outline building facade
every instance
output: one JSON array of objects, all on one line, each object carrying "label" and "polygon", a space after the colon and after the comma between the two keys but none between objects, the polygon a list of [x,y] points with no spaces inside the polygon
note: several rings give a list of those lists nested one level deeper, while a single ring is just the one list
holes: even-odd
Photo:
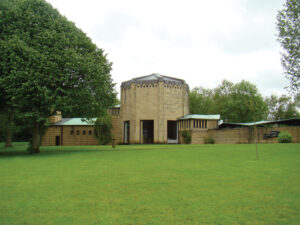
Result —
[{"label": "building facade", "polygon": [[[201,130],[214,129],[218,127],[219,115],[209,117],[206,115],[189,115],[189,87],[184,80],[176,78],[165,76],[156,73],[145,76],[139,77],[126,81],[121,84],[121,104],[109,109],[109,113],[112,117],[113,131],[113,137],[118,144],[139,144],[162,143],[180,143],[179,132],[183,129],[187,129],[194,125]],[[89,124],[79,118],[62,118],[61,113],[50,118],[52,124],[45,133],[42,139],[42,145],[91,145],[98,144],[97,140],[94,136],[93,124]]]}]

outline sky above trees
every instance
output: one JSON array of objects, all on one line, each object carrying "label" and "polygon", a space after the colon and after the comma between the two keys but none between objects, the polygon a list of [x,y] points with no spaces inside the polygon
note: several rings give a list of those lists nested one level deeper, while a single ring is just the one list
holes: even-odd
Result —
[{"label": "sky above trees", "polygon": [[154,0],[150,1],[132,0],[123,1],[119,0],[102,1],[92,0],[81,1],[77,0],[47,0],[65,16],[72,21],[88,35],[97,46],[104,49],[108,55],[108,59],[113,62],[112,76],[117,85],[118,92],[122,81],[152,73],[159,73],[185,79],[191,88],[198,86],[204,86],[212,89],[224,79],[238,82],[244,79],[256,84],[259,90],[263,95],[280,94],[287,93],[283,88],[290,84],[283,74],[283,70],[280,61],[280,47],[276,35],[276,17],[278,10],[283,8],[284,0],[217,0],[213,1],[195,0],[184,1],[170,0]]}]

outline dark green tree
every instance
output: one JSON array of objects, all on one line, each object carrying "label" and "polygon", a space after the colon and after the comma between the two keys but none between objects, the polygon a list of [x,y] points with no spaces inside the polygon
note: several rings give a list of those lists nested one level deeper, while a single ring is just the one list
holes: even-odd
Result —
[{"label": "dark green tree", "polygon": [[0,13],[0,87],[0,101],[10,109],[19,112],[23,119],[32,125],[32,146],[35,152],[39,152],[41,133],[46,123],[47,119],[57,111],[62,111],[67,113],[76,112],[78,117],[90,118],[105,114],[107,108],[112,105],[115,99],[114,85],[110,76],[111,64],[107,59],[102,49],[97,48],[85,34],[50,5],[43,0],[16,0],[14,4]]},{"label": "dark green tree", "polygon": [[95,123],[94,128],[94,132],[95,136],[99,141],[100,144],[104,145],[109,144],[112,140],[112,119],[110,115],[106,114],[105,115],[98,117]]},{"label": "dark green tree", "polygon": [[278,12],[277,19],[278,39],[283,49],[281,61],[285,72],[286,77],[290,80],[290,89],[298,94],[300,93],[300,0],[286,0],[285,4],[283,9]]}]

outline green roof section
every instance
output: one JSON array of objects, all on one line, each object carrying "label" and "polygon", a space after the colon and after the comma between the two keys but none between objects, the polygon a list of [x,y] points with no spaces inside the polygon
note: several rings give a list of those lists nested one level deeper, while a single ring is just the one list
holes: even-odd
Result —
[{"label": "green roof section", "polygon": [[298,120],[298,124],[300,120],[300,118],[292,118],[290,119],[286,119],[270,121],[261,121],[253,122],[241,123],[227,122],[223,122],[218,125],[220,125],[224,126],[229,125],[246,126],[246,127],[249,126],[249,127],[251,126],[262,125],[266,125],[270,124],[279,123],[290,122],[295,121],[296,124]]},{"label": "green roof section", "polygon": [[68,126],[89,126],[93,125],[96,119],[96,118],[91,119],[93,120],[88,121],[84,118],[63,118],[62,120],[53,124],[53,125]]},{"label": "green roof section", "polygon": [[220,119],[220,115],[218,114],[214,115],[210,115],[194,114],[191,114],[178,118],[179,120],[194,119],[210,120],[218,120]]}]

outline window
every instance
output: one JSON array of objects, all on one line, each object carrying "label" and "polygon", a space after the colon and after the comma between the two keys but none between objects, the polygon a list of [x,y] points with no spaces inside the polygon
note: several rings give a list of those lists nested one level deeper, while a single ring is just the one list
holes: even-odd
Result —
[{"label": "window", "polygon": [[77,135],[80,135],[80,131],[78,129],[76,132]]},{"label": "window", "polygon": [[83,135],[86,135],[86,131],[84,129],[82,132]]},{"label": "window", "polygon": [[70,133],[72,135],[74,135],[74,130],[71,130]]},{"label": "window", "polygon": [[89,130],[88,133],[90,135],[92,135],[92,130]]}]

